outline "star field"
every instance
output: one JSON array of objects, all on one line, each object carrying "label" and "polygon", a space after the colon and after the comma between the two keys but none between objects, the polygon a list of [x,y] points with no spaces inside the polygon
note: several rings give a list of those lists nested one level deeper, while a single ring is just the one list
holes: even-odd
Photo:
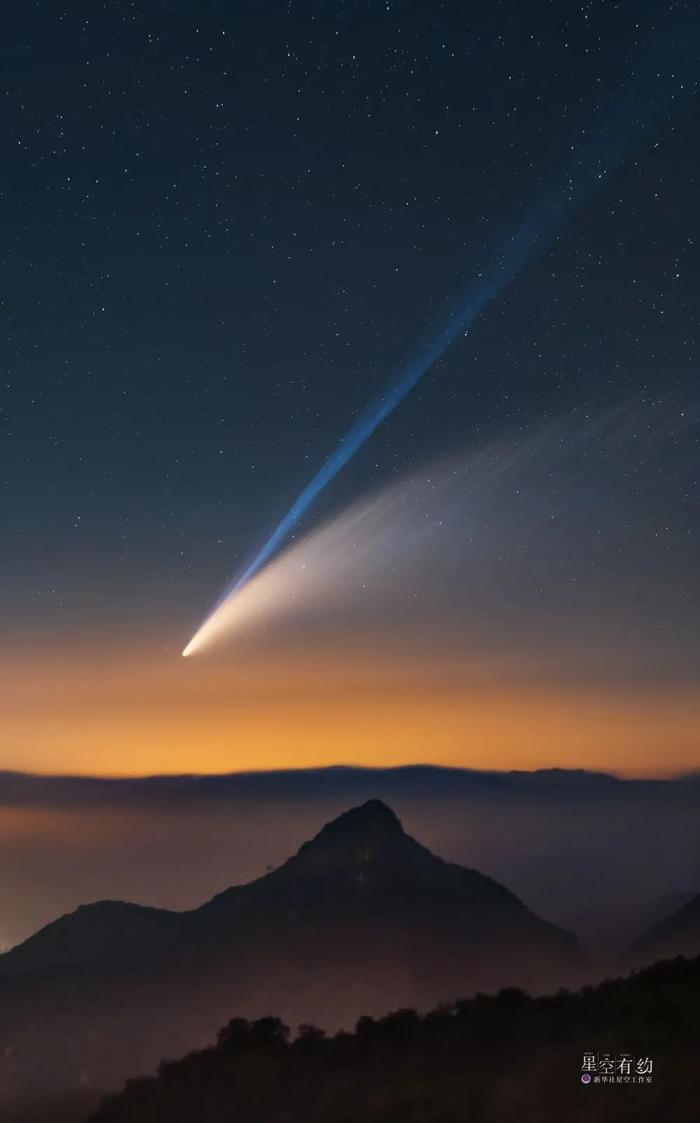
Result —
[{"label": "star field", "polygon": [[[523,216],[623,87],[665,43],[681,51],[693,6],[671,2],[642,8],[613,2],[406,5],[398,3],[147,3],[28,3],[9,15],[3,46],[2,307],[3,314],[0,476],[6,613],[11,633],[66,626],[100,635],[170,622],[182,637],[261,542],[376,388],[448,305],[485,251]],[[566,410],[610,406],[630,395],[691,408],[697,377],[698,175],[696,75],[690,75],[662,122],[559,235],[550,249],[505,291],[365,447],[324,502],[333,507],[444,449],[528,427]],[[697,447],[679,424],[680,487],[686,497],[688,550],[697,544]]]}]

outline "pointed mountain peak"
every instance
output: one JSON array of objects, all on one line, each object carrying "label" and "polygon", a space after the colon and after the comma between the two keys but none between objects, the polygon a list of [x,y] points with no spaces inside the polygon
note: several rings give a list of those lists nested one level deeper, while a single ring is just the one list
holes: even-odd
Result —
[{"label": "pointed mountain peak", "polygon": [[391,808],[378,799],[371,799],[363,804],[353,808],[342,814],[325,826],[313,841],[374,836],[380,835],[398,837],[405,835],[401,822]]},{"label": "pointed mountain peak", "polygon": [[395,859],[400,855],[412,854],[417,845],[404,831],[400,820],[388,806],[378,799],[373,799],[342,814],[324,826],[316,836],[301,847],[298,853],[285,867],[293,869],[336,870]]}]

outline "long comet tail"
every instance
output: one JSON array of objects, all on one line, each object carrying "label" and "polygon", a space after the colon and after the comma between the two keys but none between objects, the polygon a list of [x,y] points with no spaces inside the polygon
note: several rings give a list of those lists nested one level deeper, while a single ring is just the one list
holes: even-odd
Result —
[{"label": "long comet tail", "polygon": [[471,326],[494,297],[549,246],[568,219],[632,153],[643,135],[658,123],[674,97],[685,88],[680,71],[685,69],[685,60],[694,57],[695,34],[683,37],[683,47],[671,46],[660,63],[658,56],[625,90],[599,132],[590,140],[581,144],[548,193],[506,239],[492,253],[439,328],[421,342],[412,358],[399,366],[387,380],[379,397],[364,408],[320,469],[308,483],[252,561],[232,585],[228,586],[183,652],[186,657],[200,648],[208,636],[207,622],[228,601],[271,559],[314,501],[380,425],[443,354]]}]

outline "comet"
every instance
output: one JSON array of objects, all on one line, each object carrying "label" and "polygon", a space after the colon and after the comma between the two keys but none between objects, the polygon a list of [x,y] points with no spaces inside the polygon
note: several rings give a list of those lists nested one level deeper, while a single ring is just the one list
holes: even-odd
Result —
[{"label": "comet", "polygon": [[574,148],[573,154],[550,188],[506,238],[491,249],[443,320],[418,343],[413,354],[389,375],[380,393],[361,411],[324,462],[235,581],[228,586],[181,654],[186,657],[201,651],[220,628],[213,623],[223,615],[232,623],[231,603],[285,543],[316,499],[441,357],[460,338],[465,335],[489,304],[554,242],[568,220],[626,160],[647,133],[663,118],[673,98],[684,88],[678,48],[669,47],[661,60],[657,56],[625,89],[595,134]]}]

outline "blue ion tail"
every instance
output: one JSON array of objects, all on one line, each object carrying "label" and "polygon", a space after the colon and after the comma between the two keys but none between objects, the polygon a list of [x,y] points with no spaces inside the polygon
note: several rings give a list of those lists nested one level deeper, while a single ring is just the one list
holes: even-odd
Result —
[{"label": "blue ion tail", "polygon": [[553,243],[566,221],[624,161],[636,147],[644,133],[651,129],[665,116],[673,99],[685,89],[681,74],[693,56],[691,36],[684,40],[682,49],[673,44],[627,86],[616,105],[593,138],[580,144],[561,174],[512,234],[490,253],[473,280],[442,323],[418,345],[415,354],[391,374],[377,398],[362,410],[329,457],[307,484],[257,554],[233,584],[227,588],[182,654],[191,654],[198,645],[196,641],[207,622],[223,603],[229,601],[276,553],[313,502],[440,357],[460,336],[464,335],[495,296]]}]

